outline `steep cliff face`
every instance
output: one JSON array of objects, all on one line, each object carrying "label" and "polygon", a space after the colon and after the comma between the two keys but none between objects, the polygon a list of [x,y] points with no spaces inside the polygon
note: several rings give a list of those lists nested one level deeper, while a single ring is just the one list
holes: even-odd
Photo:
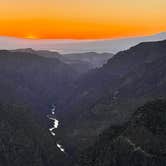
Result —
[{"label": "steep cliff face", "polygon": [[102,134],[100,136],[94,145],[82,153],[80,157],[78,162],[80,166],[110,166],[108,165],[115,166],[164,166],[166,163],[166,144],[165,140],[166,136],[166,100],[157,100],[146,104],[142,107],[138,108],[136,112],[132,117],[130,121],[123,127],[119,126],[112,127],[107,130]]},{"label": "steep cliff face", "polygon": [[111,125],[118,125],[126,123],[134,112],[135,109],[139,106],[150,100],[160,97],[166,97],[165,93],[166,89],[166,41],[162,41],[160,42],[156,42],[142,43],[130,49],[117,54],[105,64],[102,68],[94,70],[81,77],[75,84],[74,89],[70,92],[70,96],[63,108],[66,111],[61,114],[64,126],[62,127],[61,134],[63,138],[67,138],[64,141],[70,142],[75,148],[78,147],[85,148],[86,146],[91,144],[96,136]]}]

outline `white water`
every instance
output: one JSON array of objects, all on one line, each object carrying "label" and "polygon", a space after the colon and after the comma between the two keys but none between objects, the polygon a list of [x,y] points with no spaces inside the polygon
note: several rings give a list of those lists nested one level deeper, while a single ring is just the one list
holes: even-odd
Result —
[{"label": "white water", "polygon": [[[53,126],[54,127],[49,128],[49,130],[52,136],[56,136],[55,130],[58,128],[59,124],[59,122],[55,117],[56,106],[54,105],[52,105],[51,111],[51,115],[47,115],[47,116],[50,120],[54,121]],[[59,148],[61,152],[65,152],[65,150],[62,145],[61,145],[57,143],[58,144],[56,144],[58,148]]]},{"label": "white water", "polygon": [[63,152],[65,152],[64,148],[62,147],[63,146],[57,143],[57,147]]}]

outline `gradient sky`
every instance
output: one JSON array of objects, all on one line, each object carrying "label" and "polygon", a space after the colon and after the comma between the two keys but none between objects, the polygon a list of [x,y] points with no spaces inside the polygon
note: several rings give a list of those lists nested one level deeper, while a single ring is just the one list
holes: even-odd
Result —
[{"label": "gradient sky", "polygon": [[26,38],[39,38],[72,39],[106,39],[110,38],[123,37],[145,35],[166,31],[166,0],[0,0],[0,36],[10,36]]}]

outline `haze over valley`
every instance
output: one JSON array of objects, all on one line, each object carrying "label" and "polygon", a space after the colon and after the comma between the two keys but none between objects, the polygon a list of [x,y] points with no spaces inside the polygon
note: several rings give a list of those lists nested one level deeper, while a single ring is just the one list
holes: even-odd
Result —
[{"label": "haze over valley", "polygon": [[0,37],[0,49],[10,49],[27,48],[31,48],[37,50],[48,50],[58,52],[63,54],[80,53],[90,52],[105,53],[112,53],[114,54],[120,51],[122,51],[128,49],[133,46],[140,43],[140,42],[157,41],[166,39],[166,32],[162,32],[162,33],[155,34],[147,36],[132,37],[128,38],[112,39],[103,40],[105,39],[99,40],[63,40],[45,39],[39,40],[35,39],[25,39],[9,37]]}]

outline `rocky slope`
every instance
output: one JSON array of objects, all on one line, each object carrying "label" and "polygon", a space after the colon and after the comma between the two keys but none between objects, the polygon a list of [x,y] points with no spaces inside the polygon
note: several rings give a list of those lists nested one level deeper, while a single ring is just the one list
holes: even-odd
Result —
[{"label": "rocky slope", "polygon": [[108,129],[102,134],[100,136],[94,145],[94,146],[88,148],[79,158],[78,165],[81,166],[125,166],[164,166],[166,163],[166,144],[165,140],[166,136],[166,100],[155,100],[157,101],[150,102],[141,107],[137,109],[136,113],[132,116],[131,120],[122,127],[120,126],[115,126]]},{"label": "rocky slope", "polygon": [[79,144],[80,150],[93,143],[94,138],[103,131],[103,130],[111,125],[123,124],[129,120],[135,108],[152,99],[157,98],[162,96],[165,97],[166,85],[166,41],[156,42],[142,43],[130,49],[117,54],[105,64],[102,68],[94,70],[81,77],[75,84],[75,89],[70,92],[70,96],[64,109],[65,113],[61,112],[62,119],[64,126],[62,126],[61,134],[65,138],[64,142],[70,140],[71,147],[77,148]]}]

